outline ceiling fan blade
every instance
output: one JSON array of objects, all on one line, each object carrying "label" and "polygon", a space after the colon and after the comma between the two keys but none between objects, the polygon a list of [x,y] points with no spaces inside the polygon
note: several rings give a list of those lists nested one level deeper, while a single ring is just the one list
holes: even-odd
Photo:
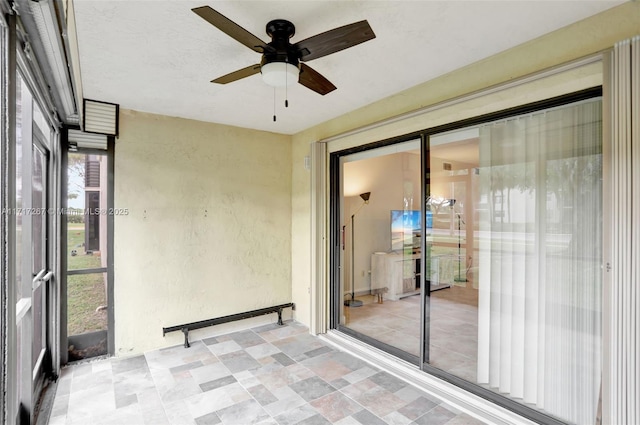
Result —
[{"label": "ceiling fan blade", "polygon": [[300,60],[305,61],[309,61],[315,59],[346,49],[375,38],[375,34],[366,20],[358,22],[334,29],[328,31],[311,37],[294,44],[294,46],[300,54]]},{"label": "ceiling fan blade", "polygon": [[336,86],[319,73],[307,65],[301,62],[300,66],[299,83],[308,88],[322,95],[325,95],[336,89]]},{"label": "ceiling fan blade", "polygon": [[225,84],[236,81],[249,76],[259,73],[261,68],[260,64],[256,64],[233,72],[220,77],[211,81],[212,83]]},{"label": "ceiling fan blade", "polygon": [[217,28],[244,45],[257,52],[262,53],[267,49],[265,42],[215,10],[208,6],[203,6],[192,9],[192,11]]}]

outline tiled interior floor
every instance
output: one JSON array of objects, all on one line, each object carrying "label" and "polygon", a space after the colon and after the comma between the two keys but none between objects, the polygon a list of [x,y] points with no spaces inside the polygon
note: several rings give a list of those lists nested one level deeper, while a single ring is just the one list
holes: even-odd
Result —
[{"label": "tiled interior floor", "polygon": [[[477,376],[478,292],[470,282],[465,283],[457,283],[449,288],[432,292],[430,306],[430,363],[434,366],[452,373],[468,381],[475,382]],[[356,297],[365,303],[360,307],[345,308],[348,327],[387,344],[394,346],[419,357],[420,341],[420,295],[414,295],[395,301],[386,300],[378,305],[373,296],[364,296]]]},{"label": "tiled interior floor", "polygon": [[66,424],[151,424],[155,425],[204,424],[339,424],[343,425],[410,424],[481,424],[477,420],[445,404],[399,379],[325,343],[320,339],[309,334],[307,328],[295,322],[288,322],[283,326],[269,325],[194,342],[189,349],[179,346],[152,351],[135,357],[104,359],[63,368],[59,382],[49,423],[53,425]]},{"label": "tiled interior floor", "polygon": [[356,296],[358,300],[363,301],[363,305],[359,307],[344,307],[347,327],[385,343],[394,346],[414,355],[418,356],[420,348],[420,295],[406,297],[396,301],[386,300],[381,304],[377,303],[375,297],[370,295]]},{"label": "tiled interior floor", "polygon": [[478,290],[473,288],[470,283],[466,286],[454,285],[448,289],[431,292],[430,364],[471,382],[477,382],[478,330]]}]

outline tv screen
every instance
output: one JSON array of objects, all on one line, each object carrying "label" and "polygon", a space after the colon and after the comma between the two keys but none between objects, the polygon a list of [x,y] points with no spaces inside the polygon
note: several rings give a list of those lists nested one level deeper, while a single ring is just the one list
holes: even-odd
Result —
[{"label": "tv screen", "polygon": [[421,244],[421,215],[419,210],[391,210],[391,250],[394,251],[406,249],[406,248],[419,249]]}]

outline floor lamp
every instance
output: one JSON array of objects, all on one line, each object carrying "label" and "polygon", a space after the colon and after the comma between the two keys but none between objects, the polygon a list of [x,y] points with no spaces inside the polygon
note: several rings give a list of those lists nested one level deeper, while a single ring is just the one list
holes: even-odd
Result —
[{"label": "floor lamp", "polygon": [[464,222],[463,221],[461,217],[461,214],[456,212],[457,217],[458,221],[458,276],[453,280],[456,282],[466,282],[468,281],[466,277],[466,264],[465,267],[465,277],[461,277],[461,222]]},{"label": "floor lamp", "polygon": [[344,300],[344,305],[348,307],[359,307],[363,305],[363,302],[355,299],[355,266],[354,255],[355,251],[354,249],[355,245],[354,232],[354,217],[366,203],[368,205],[371,192],[361,193],[360,196],[364,202],[360,206],[351,216],[351,299]]}]

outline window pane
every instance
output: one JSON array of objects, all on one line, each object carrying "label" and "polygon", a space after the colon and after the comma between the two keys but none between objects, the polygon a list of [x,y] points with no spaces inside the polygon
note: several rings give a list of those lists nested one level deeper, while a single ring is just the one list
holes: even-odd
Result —
[{"label": "window pane", "polygon": [[68,289],[67,304],[68,360],[73,361],[107,354],[107,331],[108,327],[107,308],[107,273],[92,273],[90,274],[71,275],[67,277],[67,285]]},{"label": "window pane", "polygon": [[67,303],[68,313],[68,335],[75,335],[107,329],[106,292],[106,273],[93,273],[89,274],[72,275],[67,277],[68,293],[68,299]]},{"label": "window pane", "polygon": [[69,270],[103,268],[107,266],[106,249],[107,238],[106,189],[106,165],[107,157],[103,155],[93,155],[70,153],[68,158],[68,208],[67,212],[68,234],[68,247],[67,258]]}]

